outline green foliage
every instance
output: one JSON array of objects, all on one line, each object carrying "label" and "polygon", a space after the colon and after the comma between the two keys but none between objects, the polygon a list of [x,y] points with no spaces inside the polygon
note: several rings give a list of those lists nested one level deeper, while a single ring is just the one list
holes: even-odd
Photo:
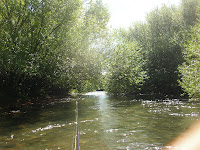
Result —
[{"label": "green foliage", "polygon": [[32,93],[37,95],[52,88],[60,88],[60,82],[55,80],[57,79],[62,82],[63,78],[60,78],[61,71],[66,67],[63,68],[61,51],[60,47],[65,41],[64,37],[67,31],[64,27],[71,25],[71,21],[75,19],[74,13],[79,7],[79,1],[68,2],[66,1],[41,1],[35,0],[13,1],[9,0],[7,1],[3,1],[1,7],[1,38],[1,61],[0,65],[1,71],[1,77],[4,82],[3,83],[1,88],[5,87],[9,90],[11,88],[19,95],[28,95],[33,96]]},{"label": "green foliage", "polygon": [[75,39],[77,39],[75,43],[73,44],[77,46],[77,48],[73,53],[70,58],[72,58],[71,67],[71,74],[70,78],[72,87],[76,89],[80,92],[90,91],[96,89],[98,89],[101,84],[102,74],[102,63],[103,59],[102,54],[103,48],[102,46],[104,37],[105,37],[107,30],[106,26],[109,19],[109,16],[107,8],[102,4],[102,1],[98,0],[100,1],[86,1],[84,5],[85,5],[85,10],[83,10],[82,14],[82,18],[79,18],[79,30],[73,34]]},{"label": "green foliage", "polygon": [[100,1],[91,1],[87,4],[88,8],[85,10],[83,3],[79,0],[7,0],[0,2],[0,53],[0,78],[1,83],[0,90],[11,91],[17,95],[22,96],[38,96],[46,94],[54,94],[67,93],[72,88],[82,89],[86,87],[89,89],[94,88],[94,84],[98,84],[96,80],[100,79],[99,75],[101,71],[100,53],[92,48],[93,40],[98,38],[102,35],[99,31],[104,31],[109,17],[107,10]]},{"label": "green foliage", "polygon": [[180,80],[179,74],[178,67],[183,61],[183,54],[182,56],[183,45],[188,38],[187,33],[188,31],[197,19],[198,14],[199,10],[199,0],[188,1],[184,0],[182,3],[181,7],[177,8],[172,6],[170,7],[164,6],[159,9],[156,9],[148,14],[146,18],[147,22],[144,24],[140,23],[136,23],[133,29],[132,28],[131,38],[136,40],[141,46],[144,55],[147,62],[145,68],[149,77],[149,78],[144,87],[144,91],[152,93],[159,93],[165,95],[179,95],[181,91],[178,82],[179,78]]},{"label": "green foliage", "polygon": [[179,68],[180,73],[181,71],[182,77],[180,81],[180,84],[184,90],[184,91],[188,93],[190,97],[195,99],[198,98],[199,100],[200,96],[200,66],[200,35],[200,26],[198,22],[197,25],[193,27],[190,34],[191,38],[192,39],[187,42],[188,44],[184,47],[186,47],[184,54],[185,61]]},{"label": "green foliage", "polygon": [[[200,11],[200,0],[183,0],[180,7],[168,7],[164,5],[160,8],[155,9],[147,15],[145,23],[135,23],[133,27],[128,30],[120,29],[109,34],[106,26],[109,20],[108,8],[103,5],[102,0],[88,0],[84,1],[78,0],[1,0],[0,5],[0,91],[1,93],[12,91],[13,94],[25,97],[39,96],[49,94],[63,94],[75,89],[81,92],[90,91],[96,89],[102,89],[105,83],[108,91],[113,94],[133,94],[142,92],[169,95],[179,95],[181,91],[178,80],[185,91],[192,97],[200,97],[198,81],[199,79],[199,57],[198,53],[199,45],[199,25],[193,27],[197,22]],[[104,77],[103,72],[108,72]],[[183,60],[183,49],[185,49]]]},{"label": "green foliage", "polygon": [[[125,32],[117,31],[114,39],[118,39],[119,40],[114,40],[113,45],[111,43],[110,53],[108,53],[110,58],[108,78],[108,88],[111,93],[120,93],[129,94],[134,91],[152,94],[160,94],[164,96],[168,95],[179,96],[182,91],[178,80],[180,80],[180,73],[178,67],[184,62],[183,53],[184,46],[192,36],[188,33],[192,27],[197,21],[200,9],[200,0],[183,0],[181,6],[179,7],[170,6],[170,7],[164,5],[160,8],[155,9],[151,12],[147,14],[145,23],[139,22],[135,23],[133,27],[130,27],[129,31]],[[181,85],[183,87],[189,83],[190,79],[189,78],[187,83],[183,81]],[[184,68],[180,71],[183,75]],[[186,81],[185,77],[181,79]],[[140,83],[138,87],[136,83]],[[136,45],[132,43],[137,43]]]},{"label": "green foliage", "polygon": [[141,50],[139,46],[134,42],[132,42],[128,41],[126,37],[128,34],[123,30],[119,31],[116,31],[116,43],[115,47],[112,51],[112,55],[109,59],[109,66],[107,69],[107,91],[111,93],[117,95],[126,94],[124,95],[134,94],[139,92],[141,87],[143,84],[145,79],[147,78],[146,73],[143,69],[144,61],[144,60],[141,54]]},{"label": "green foliage", "polygon": [[200,0],[182,0],[181,11],[184,22],[186,27],[189,27],[195,25],[196,22],[199,17],[198,18],[200,11]]},{"label": "green foliage", "polygon": [[176,17],[177,9],[173,7],[164,6],[159,9],[156,9],[147,15],[147,23],[145,24],[139,23],[135,24],[135,28],[133,28],[131,34],[132,38],[136,40],[141,45],[143,53],[147,62],[145,68],[149,77],[148,81],[146,82],[146,86],[144,86],[145,91],[147,92],[165,94],[163,95],[170,94],[176,94],[172,92],[174,91],[178,92],[177,82],[178,78],[178,71],[177,66],[182,62],[181,47],[174,41],[174,37],[179,31],[180,27],[175,17]]},{"label": "green foliage", "polygon": [[200,1],[198,0],[190,0],[192,1],[187,0],[183,0],[182,2],[181,11],[183,15],[182,19],[185,25],[182,31],[181,36],[184,40],[182,42],[184,60],[183,64],[179,66],[179,71],[181,74],[179,82],[184,91],[190,96],[190,98],[198,99],[200,98],[199,87],[199,82],[198,84],[199,78],[199,49],[199,29],[199,25],[200,5]]}]

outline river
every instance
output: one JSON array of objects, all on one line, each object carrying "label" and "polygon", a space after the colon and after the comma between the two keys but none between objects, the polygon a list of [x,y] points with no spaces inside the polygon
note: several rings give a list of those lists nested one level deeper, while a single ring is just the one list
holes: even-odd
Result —
[{"label": "river", "polygon": [[131,98],[109,96],[104,92],[100,91],[98,92],[92,92],[79,96],[75,96],[72,98],[65,98],[54,101],[34,104],[28,104],[18,107],[14,107],[3,105],[0,108],[0,149],[5,150],[54,150],[59,149],[72,150],[73,146],[73,139],[76,131],[75,114],[76,102],[78,100],[79,112],[80,150],[128,150],[135,149],[139,150],[150,149],[161,149],[164,144],[165,144],[187,128],[193,121],[198,119],[200,108],[200,102],[190,102],[186,101],[165,99],[166,100],[154,100],[148,99],[144,100]]}]

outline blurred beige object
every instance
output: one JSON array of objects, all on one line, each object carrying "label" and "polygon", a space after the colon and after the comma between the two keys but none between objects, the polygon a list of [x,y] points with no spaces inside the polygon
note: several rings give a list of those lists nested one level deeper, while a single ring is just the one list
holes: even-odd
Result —
[{"label": "blurred beige object", "polygon": [[172,150],[200,150],[200,120],[195,121],[188,129],[187,129],[177,137],[174,139],[163,148],[165,150],[171,149]]}]

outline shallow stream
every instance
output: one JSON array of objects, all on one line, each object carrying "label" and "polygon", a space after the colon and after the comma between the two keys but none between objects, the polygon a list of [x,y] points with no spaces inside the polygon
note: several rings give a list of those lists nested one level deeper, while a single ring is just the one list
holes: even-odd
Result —
[{"label": "shallow stream", "polygon": [[165,99],[165,100],[154,100],[149,99],[143,100],[137,100],[133,98],[117,97],[108,96],[105,92],[98,91],[100,92],[91,92],[81,96],[75,96],[72,98],[66,98],[54,101],[35,104],[28,104],[22,107],[11,107],[4,105],[0,107],[0,149],[5,150],[54,150],[59,149],[72,150],[76,127],[75,114],[76,102],[78,100],[79,112],[80,150],[126,150],[135,149],[139,150],[150,149],[161,149],[163,145],[164,145],[188,127],[193,121],[198,119],[200,110],[200,102],[190,102],[186,101]]}]

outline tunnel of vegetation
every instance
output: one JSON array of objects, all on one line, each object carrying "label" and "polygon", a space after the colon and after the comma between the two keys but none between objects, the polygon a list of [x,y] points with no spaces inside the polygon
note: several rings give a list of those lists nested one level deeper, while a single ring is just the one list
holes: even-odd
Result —
[{"label": "tunnel of vegetation", "polygon": [[177,7],[164,5],[147,14],[145,22],[137,22],[128,29],[119,29],[109,30],[107,26],[109,19],[109,14],[108,9],[101,0],[88,0],[84,1],[80,0],[1,0],[0,6],[0,94],[9,94],[20,97],[38,97],[50,95],[63,95],[75,89],[81,92],[105,88],[109,93],[117,95],[150,94],[170,95],[177,96],[184,92],[188,94],[191,98],[200,98],[200,86],[199,82],[200,72],[199,66],[200,62],[199,55],[199,24],[200,0],[182,0],[181,5]]}]

